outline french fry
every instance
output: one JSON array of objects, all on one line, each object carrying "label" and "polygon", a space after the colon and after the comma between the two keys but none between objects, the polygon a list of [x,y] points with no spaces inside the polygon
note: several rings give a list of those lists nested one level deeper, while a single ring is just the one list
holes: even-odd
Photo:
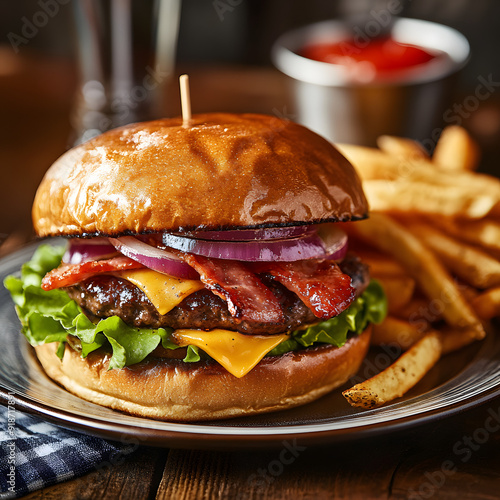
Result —
[{"label": "french fry", "polygon": [[410,160],[429,160],[429,156],[422,146],[418,142],[411,139],[387,135],[378,137],[377,142],[378,147],[384,152],[390,155],[394,155],[395,157]]},{"label": "french fry", "polygon": [[377,255],[366,255],[357,253],[360,257],[370,268],[370,275],[374,277],[403,277],[407,276],[406,272],[400,264],[386,256],[381,254]]},{"label": "french fry", "polygon": [[362,180],[375,179],[380,179],[395,180],[401,176],[401,161],[375,148],[371,148],[362,146],[347,144],[335,144],[338,150],[352,163]]},{"label": "french fry", "polygon": [[435,364],[439,360],[441,353],[441,343],[438,333],[430,332],[399,357],[393,364],[378,374],[366,381],[356,385],[342,393],[352,406],[366,408],[375,408],[400,397],[420,381],[423,377]]},{"label": "french fry", "polygon": [[385,277],[378,276],[377,278],[381,283],[387,296],[389,313],[395,313],[405,307],[410,301],[413,295],[415,288],[415,280],[412,278],[407,276]]},{"label": "french fry", "polygon": [[[488,320],[500,314],[500,179],[475,172],[480,156],[477,144],[462,127],[447,127],[442,135],[432,158],[413,140],[383,135],[377,140],[380,149],[341,144],[337,147],[356,168],[363,182],[363,187],[372,211],[370,219],[346,226],[353,242],[369,244],[370,251],[361,257],[370,267],[370,274],[380,280],[388,297],[389,315],[381,324],[373,326],[372,345],[396,345],[404,352],[395,363],[372,378],[342,393],[352,406],[374,408],[401,396],[421,379],[442,355],[459,349],[484,337]],[[443,320],[447,323],[435,330],[436,322]]]},{"label": "french fry", "polygon": [[435,149],[432,160],[438,167],[448,170],[456,171],[459,170],[475,170],[478,166],[480,158],[480,151],[478,145],[464,128],[457,126],[448,126],[443,131]]},{"label": "french fry", "polygon": [[500,262],[495,259],[483,251],[460,242],[440,232],[429,225],[422,224],[410,225],[411,232],[419,237],[440,259],[447,269],[448,269],[464,281],[474,287],[482,289],[489,288],[500,285]]},{"label": "french fry", "polygon": [[457,286],[465,300],[470,303],[471,302],[481,293],[478,289],[471,286],[463,282],[459,282],[457,279]]},{"label": "french fry", "polygon": [[500,252],[500,222],[489,220],[470,221],[460,220],[460,221],[447,218],[438,218],[432,222],[437,225],[446,232],[462,240],[495,252]]},{"label": "french fry", "polygon": [[426,332],[422,329],[411,323],[388,315],[381,324],[373,325],[372,332],[371,343],[374,345],[398,345],[402,350],[406,350],[422,338]]},{"label": "french fry", "polygon": [[454,195],[465,193],[469,199],[488,197],[495,201],[491,205],[495,206],[500,203],[500,179],[484,174],[480,174],[464,170],[449,171],[442,169],[437,169],[433,163],[427,160],[404,160],[387,154],[374,148],[344,144],[337,144],[338,148],[355,167],[363,181],[372,180],[396,180],[406,183],[420,183],[419,189],[425,197],[425,187],[440,186],[446,191],[451,188]]},{"label": "french fry", "polygon": [[372,213],[370,219],[352,224],[352,230],[356,235],[390,255],[405,267],[409,275],[413,277],[421,289],[431,301],[437,301],[441,307],[443,316],[448,324],[461,328],[469,328],[474,334],[474,338],[480,339],[485,336],[484,329],[480,321],[458,290],[457,286],[448,272],[430,250],[417,238],[402,226],[384,214]]},{"label": "french fry", "polygon": [[394,313],[397,318],[409,321],[413,324],[417,325],[422,330],[428,328],[430,323],[438,321],[442,319],[442,312],[440,308],[435,306],[435,304],[424,298],[416,298],[414,297],[408,304]]},{"label": "french fry", "polygon": [[500,198],[485,192],[481,196],[465,187],[449,185],[446,189],[439,185],[410,181],[391,181],[375,179],[376,180],[364,180],[363,187],[372,210],[391,213],[415,213],[449,217],[460,216],[477,219],[487,216],[499,203]]},{"label": "french fry", "polygon": [[439,336],[442,348],[442,356],[458,350],[474,342],[473,333],[467,329],[458,329],[447,326],[439,330]]},{"label": "french fry", "polygon": [[489,290],[479,295],[472,301],[472,305],[476,311],[479,316],[484,319],[490,319],[494,317],[500,316],[500,287],[496,287]]}]

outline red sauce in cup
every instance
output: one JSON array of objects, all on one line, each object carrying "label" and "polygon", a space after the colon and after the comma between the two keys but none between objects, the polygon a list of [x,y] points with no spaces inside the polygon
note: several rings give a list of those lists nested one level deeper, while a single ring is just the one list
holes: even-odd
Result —
[{"label": "red sauce in cup", "polygon": [[319,61],[346,66],[354,71],[358,76],[362,76],[359,72],[365,72],[367,77],[386,76],[391,73],[416,67],[430,62],[440,56],[442,52],[431,51],[419,46],[404,44],[399,42],[388,36],[384,36],[360,42],[353,39],[330,43],[319,43],[308,45],[301,50],[300,55],[307,58]]}]

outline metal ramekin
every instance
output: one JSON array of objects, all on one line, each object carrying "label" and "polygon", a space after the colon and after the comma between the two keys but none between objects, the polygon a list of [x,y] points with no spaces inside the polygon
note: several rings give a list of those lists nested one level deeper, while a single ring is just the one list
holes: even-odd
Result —
[{"label": "metal ramekin", "polygon": [[[290,77],[297,121],[309,127],[334,142],[343,142],[372,145],[380,134],[389,134],[410,137],[423,141],[432,137],[433,132],[443,124],[443,114],[449,104],[454,78],[468,60],[470,52],[469,42],[461,33],[447,26],[415,19],[397,18],[390,29],[391,36],[399,42],[413,44],[427,49],[443,51],[448,57],[434,59],[423,67],[415,67],[398,73],[396,78],[377,79],[371,82],[355,81],[349,75],[344,66],[312,60],[299,55],[300,49],[310,43],[343,41],[352,37],[352,26],[340,20],[332,20],[311,25],[285,34],[278,39],[272,50],[272,59],[277,68]],[[355,32],[363,44],[362,27]]]}]

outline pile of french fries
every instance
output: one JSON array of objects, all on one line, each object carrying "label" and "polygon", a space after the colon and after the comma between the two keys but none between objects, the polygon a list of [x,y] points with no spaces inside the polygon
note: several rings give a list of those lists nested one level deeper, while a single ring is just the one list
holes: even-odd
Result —
[{"label": "pile of french fries", "polygon": [[351,242],[362,259],[369,264],[372,276],[382,282],[388,298],[389,315],[382,324],[374,326],[372,343],[376,345],[395,345],[402,353],[391,366],[368,380],[356,385],[343,393],[351,405],[366,408],[373,408],[400,397],[420,380],[442,356],[485,337],[491,319],[500,315],[500,179],[475,172],[480,158],[478,145],[462,127],[453,126],[445,128],[431,158],[415,141],[398,137],[384,136],[379,138],[378,149],[351,145],[337,145],[338,149],[348,158],[358,171],[371,208],[370,219],[346,225]]}]

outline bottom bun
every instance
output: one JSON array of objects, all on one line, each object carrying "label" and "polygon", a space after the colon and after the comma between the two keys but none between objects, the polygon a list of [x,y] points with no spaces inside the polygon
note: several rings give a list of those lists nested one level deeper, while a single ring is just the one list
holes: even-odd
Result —
[{"label": "bottom bun", "polygon": [[265,358],[243,378],[236,378],[214,361],[187,363],[177,360],[149,359],[135,365],[121,369],[107,370],[109,356],[94,352],[84,359],[74,350],[67,345],[62,362],[56,355],[56,343],[44,344],[35,348],[38,358],[47,374],[75,395],[89,401],[134,415],[172,421],[193,421],[219,419],[283,410],[313,401],[344,383],[357,372],[369,348],[371,330],[370,326],[361,335],[350,338],[343,347],[322,346]]}]

